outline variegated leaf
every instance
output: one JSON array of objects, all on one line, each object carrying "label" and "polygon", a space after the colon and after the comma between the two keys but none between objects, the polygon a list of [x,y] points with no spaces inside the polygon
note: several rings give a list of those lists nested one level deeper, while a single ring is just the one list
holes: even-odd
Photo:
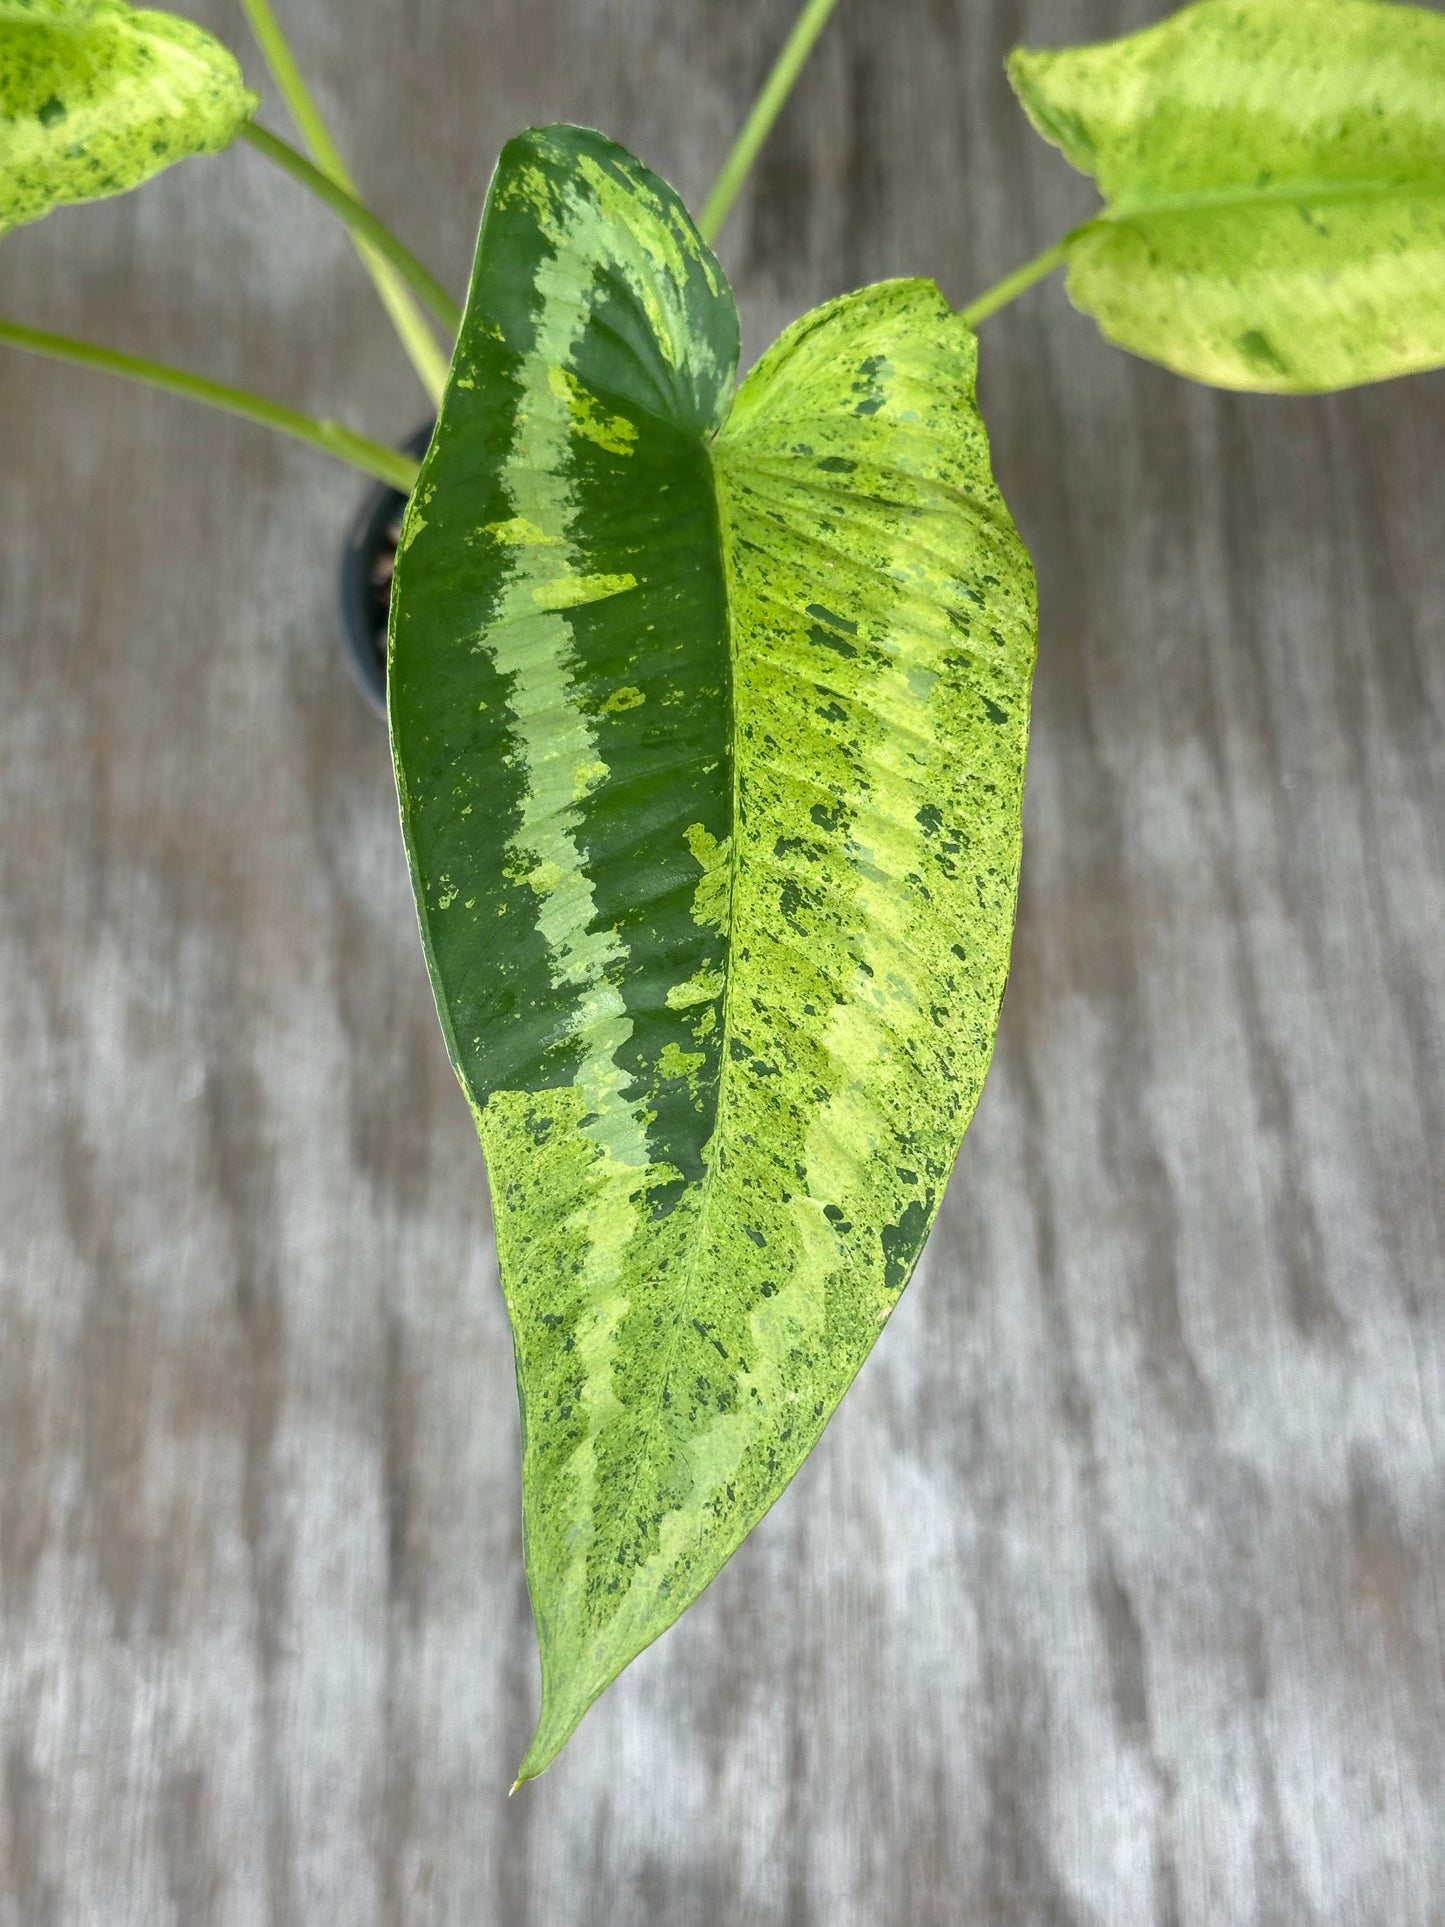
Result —
[{"label": "variegated leaf", "polygon": [[1335,389],[1445,364],[1445,14],[1381,0],[1201,0],[1154,26],[1111,43],[1052,51],[1017,50],[1009,74],[1034,125],[1078,167],[1096,178],[1109,206],[1066,241],[1069,295],[1119,345],[1201,381],[1232,388],[1294,393]]},{"label": "variegated leaf", "polygon": [[96,199],[132,188],[179,159],[225,148],[257,106],[230,51],[196,25],[170,14],[137,10],[116,0],[0,0],[0,232],[39,218],[58,205]]},{"label": "variegated leaf", "polygon": [[404,530],[393,601],[390,712],[402,817],[442,1025],[486,1150],[523,1412],[525,1543],[543,1664],[544,1711],[521,1777],[541,1771],[609,1680],[693,1600],[788,1483],[895,1307],[931,1225],[992,1050],[1014,912],[1035,613],[1032,571],[995,486],[974,398],[975,340],[928,282],[890,282],[829,303],[791,327],[734,396],[737,317],[723,274],[670,189],[599,134],[556,127],[511,142],[492,184],[454,373]]}]

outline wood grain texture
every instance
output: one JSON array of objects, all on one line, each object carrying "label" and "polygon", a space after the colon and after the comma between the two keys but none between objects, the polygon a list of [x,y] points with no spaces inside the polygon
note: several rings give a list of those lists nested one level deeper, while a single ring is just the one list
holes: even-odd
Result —
[{"label": "wood grain texture", "polygon": [[[599,1704],[551,1775],[507,1802],[538,1694],[521,1565],[512,1366],[471,1122],[445,1062],[416,939],[383,739],[348,686],[334,640],[332,562],[361,484],[253,429],[14,356],[0,363],[0,1927],[401,1927],[719,1927],[1439,1927],[1445,1908],[1445,654],[1445,378],[1293,403],[1207,393],[1112,352],[1049,284],[984,329],[981,392],[1002,483],[1040,572],[1042,629],[1021,916],[997,1062],[922,1271],[812,1462],[698,1607]],[[1091,198],[1025,127],[1002,78],[1007,48],[1122,32],[1163,11],[1150,0],[845,0],[720,247],[739,292],[749,356],[802,307],[867,278],[928,271],[961,301],[1054,237]],[[602,124],[698,201],[791,15],[783,0],[412,0],[289,0],[301,54],[377,206],[460,288],[493,154],[520,124],[559,116]],[[178,169],[122,203],[65,213],[3,244],[0,311],[184,362],[399,437],[424,407],[343,235],[250,151]],[[234,11],[210,0],[195,15],[238,42]]]}]

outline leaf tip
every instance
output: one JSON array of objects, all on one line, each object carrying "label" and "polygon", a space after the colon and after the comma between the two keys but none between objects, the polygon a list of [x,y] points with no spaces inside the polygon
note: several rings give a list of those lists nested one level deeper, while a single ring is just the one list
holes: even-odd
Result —
[{"label": "leaf tip", "polygon": [[580,1689],[565,1675],[560,1684],[555,1676],[549,1677],[548,1654],[543,1641],[543,1684],[542,1707],[535,1732],[517,1773],[512,1791],[541,1775],[560,1754],[583,1717],[603,1688]]},{"label": "leaf tip", "polygon": [[1012,49],[1005,59],[1005,72],[1011,86],[1016,94],[1023,98],[1028,91],[1040,61],[1043,57],[1039,51],[1020,44]]},{"label": "leaf tip", "polygon": [[1061,50],[1029,48],[1021,45],[1014,48],[1005,61],[1007,78],[1029,121],[1042,138],[1057,148],[1076,170],[1092,176],[1098,171],[1095,141],[1082,116],[1055,97],[1059,89],[1049,86],[1050,71],[1061,58]]}]

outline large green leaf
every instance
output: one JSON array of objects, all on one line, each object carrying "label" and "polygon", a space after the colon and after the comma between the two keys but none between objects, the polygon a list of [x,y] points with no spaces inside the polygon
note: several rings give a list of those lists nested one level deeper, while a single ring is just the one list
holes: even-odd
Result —
[{"label": "large green leaf", "polygon": [[525,1551],[541,1646],[545,1706],[521,1777],[541,1771],[606,1684],[699,1593],[800,1466],[898,1300],[928,1231],[988,1065],[1005,978],[1015,900],[1035,607],[1030,565],[994,485],[974,396],[975,340],[928,282],[891,282],[830,303],[792,326],[733,397],[737,318],[724,276],[670,189],[601,135],[565,127],[527,134],[505,148],[490,194],[453,376],[405,526],[394,595],[389,707],[403,822],[441,1020],[487,1156],[523,1412]]},{"label": "large green leaf", "polygon": [[1328,390],[1445,364],[1445,15],[1371,0],[1202,0],[1156,26],[1111,44],[1051,52],[1017,51],[1009,74],[1034,124],[1076,167],[1095,176],[1109,209],[1068,240],[1069,293],[1114,342],[1189,376],[1224,387],[1285,392]]},{"label": "large green leaf", "polygon": [[134,10],[116,0],[0,0],[0,232],[39,218],[58,205],[100,198],[132,188],[175,161],[226,147],[258,105],[229,50],[191,22],[163,13]]}]

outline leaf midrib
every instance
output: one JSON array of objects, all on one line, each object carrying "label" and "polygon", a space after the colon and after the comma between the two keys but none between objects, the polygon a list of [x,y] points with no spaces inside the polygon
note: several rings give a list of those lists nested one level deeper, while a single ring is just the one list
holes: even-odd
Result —
[{"label": "leaf midrib", "polygon": [[1066,237],[1069,243],[1097,229],[1164,216],[1211,212],[1240,207],[1374,199],[1395,196],[1424,198],[1445,197],[1445,174],[1380,180],[1318,182],[1312,181],[1216,188],[1134,199],[1124,196],[1115,199]]}]

